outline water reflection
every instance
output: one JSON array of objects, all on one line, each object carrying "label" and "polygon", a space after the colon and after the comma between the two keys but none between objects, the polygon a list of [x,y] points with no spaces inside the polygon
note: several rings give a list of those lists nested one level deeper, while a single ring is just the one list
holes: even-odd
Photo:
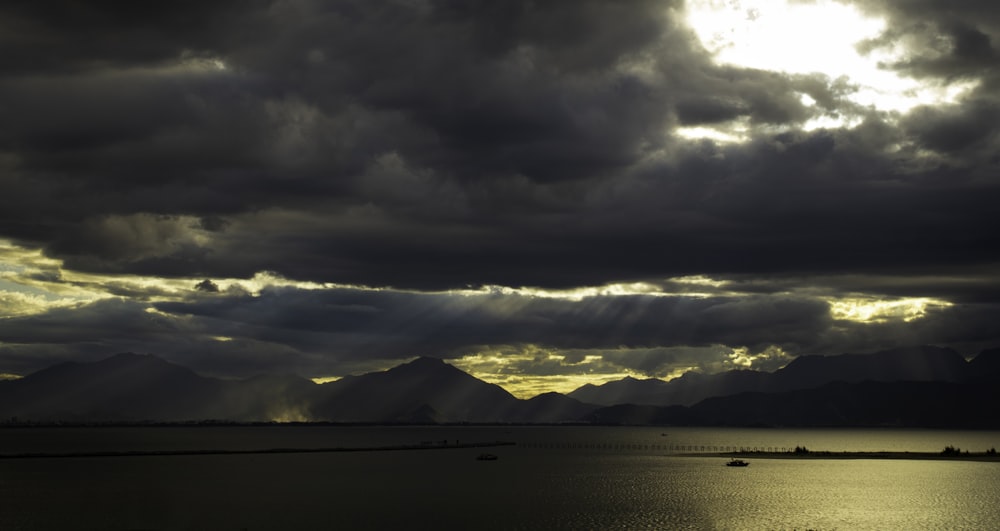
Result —
[{"label": "water reflection", "polygon": [[[467,449],[319,454],[190,456],[120,458],[0,460],[0,529],[133,528],[178,529],[372,529],[376,528],[513,529],[988,529],[1000,520],[1000,464],[944,461],[832,460],[755,460],[743,470],[724,466],[725,458],[680,457],[646,449],[668,439],[725,441],[755,436],[763,445],[804,435],[776,430],[759,430],[771,434],[672,430],[666,437],[650,429],[471,428],[454,433],[425,428],[392,432],[393,436],[410,440],[509,436],[522,440],[565,442],[574,447],[506,447],[490,450],[500,457],[495,463],[475,460],[481,450]],[[935,450],[942,441],[970,448],[982,440],[942,431],[929,436]],[[879,439],[880,435],[856,432],[853,442],[838,443],[843,433],[824,440],[803,441],[816,449]],[[258,444],[289,443],[291,435],[271,431]],[[337,434],[301,432],[303,446]],[[629,446],[623,450],[593,449],[600,444]],[[213,442],[225,443],[227,432],[212,432]],[[388,435],[379,430],[371,438],[383,443]],[[351,432],[354,441],[361,440],[363,432]]]}]

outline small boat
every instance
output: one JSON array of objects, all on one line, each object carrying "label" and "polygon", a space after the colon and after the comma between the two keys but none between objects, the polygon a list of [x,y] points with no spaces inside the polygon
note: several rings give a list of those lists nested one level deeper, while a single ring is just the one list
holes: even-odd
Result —
[{"label": "small boat", "polygon": [[498,456],[494,454],[486,453],[482,453],[476,457],[477,460],[484,461],[494,461],[498,459]]},{"label": "small boat", "polygon": [[749,465],[749,462],[745,461],[741,459],[732,458],[729,462],[726,463],[726,466],[737,467],[745,467]]}]

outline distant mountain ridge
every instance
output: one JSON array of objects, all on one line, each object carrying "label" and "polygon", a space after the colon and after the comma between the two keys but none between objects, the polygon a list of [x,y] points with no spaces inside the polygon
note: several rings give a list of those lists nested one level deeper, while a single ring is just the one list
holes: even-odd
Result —
[{"label": "distant mountain ridge", "polygon": [[232,421],[313,421],[398,423],[511,422],[523,423],[556,422],[580,418],[597,407],[558,394],[546,394],[527,400],[518,399],[499,386],[486,383],[436,358],[420,358],[388,370],[349,377],[323,384],[289,375],[264,375],[234,382],[200,376],[188,369],[153,356],[124,353],[93,363],[65,362],[37,372],[21,379],[0,382],[0,419],[41,422],[171,422],[214,419]]},{"label": "distant mountain ridge", "polygon": [[126,421],[152,420],[171,421],[198,419],[254,420],[284,415],[290,407],[303,407],[314,382],[294,376],[266,375],[239,381],[229,381],[203,377],[186,368],[165,361],[154,356],[124,353],[93,363],[64,362],[19,379],[0,383],[0,417],[44,421],[84,422],[95,420]]},{"label": "distant mountain ridge", "polygon": [[[606,406],[627,404],[666,406],[675,405],[692,405],[708,398],[748,392],[780,392],[812,388],[835,382],[859,383],[868,380],[881,382],[914,381],[969,382],[988,374],[1000,374],[1000,349],[996,354],[986,351],[969,363],[952,349],[928,346],[891,349],[871,354],[847,354],[832,356],[805,355],[797,358],[784,367],[772,373],[748,370],[737,370],[708,375],[691,372],[670,381],[653,379],[639,380],[627,378],[597,386],[587,384],[566,395],[585,402]],[[991,358],[990,362],[977,362],[982,357]]]},{"label": "distant mountain ridge", "polygon": [[751,392],[707,399],[692,406],[660,406],[625,404],[597,409],[582,420],[593,423],[619,425],[727,426],[756,427],[888,427],[974,429],[1000,429],[1000,387],[997,382],[968,384],[905,381],[889,382],[866,381],[859,383],[835,382],[816,388],[774,393]]},{"label": "distant mountain ridge", "polygon": [[[93,363],[64,362],[17,380],[0,381],[0,422],[166,422],[214,420],[237,421],[313,421],[390,423],[558,423],[712,425],[983,427],[1000,428],[1000,349],[985,351],[969,362],[953,351],[930,346],[861,355],[803,356],[776,372],[734,371],[712,375],[690,373],[672,381],[625,379],[600,386],[584,386],[567,396],[551,392],[526,400],[517,398],[500,387],[478,379],[437,358],[420,358],[393,368],[321,384],[294,375],[264,375],[237,381],[209,378],[151,355],[121,354]],[[602,400],[620,401],[613,404],[589,403]]]}]

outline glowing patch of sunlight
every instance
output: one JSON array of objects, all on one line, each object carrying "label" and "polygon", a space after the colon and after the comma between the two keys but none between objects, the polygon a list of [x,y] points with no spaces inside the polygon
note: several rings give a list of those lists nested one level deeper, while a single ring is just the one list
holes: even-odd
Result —
[{"label": "glowing patch of sunlight", "polygon": [[[702,298],[714,296],[724,292],[723,288],[730,285],[729,281],[717,280],[701,275],[680,276],[664,280],[666,285],[672,284],[686,286],[712,288],[704,292],[687,289],[675,290],[666,289],[662,286],[648,282],[614,283],[601,286],[586,286],[562,290],[525,287],[518,288],[494,285],[489,285],[476,289],[453,290],[441,292],[445,294],[471,297],[487,295],[504,295],[543,298],[562,299],[576,302],[595,297],[632,296],[650,296],[665,297],[680,296],[696,298]],[[352,287],[356,289],[369,289],[371,288]]]},{"label": "glowing patch of sunlight", "polygon": [[40,249],[30,249],[16,245],[8,240],[0,240],[0,316],[18,316],[42,313],[56,307],[66,307],[110,297],[110,295],[99,291],[71,284],[60,268],[61,261],[45,257]]},{"label": "glowing patch of sunlight", "polygon": [[582,287],[562,290],[558,290],[524,287],[516,288],[504,286],[490,285],[475,289],[452,290],[444,293],[465,296],[498,295],[510,295],[530,297],[562,299],[577,301],[594,297],[641,295],[665,295],[658,286],[643,282],[636,282],[632,283],[615,283],[594,287]]},{"label": "glowing patch of sunlight", "polygon": [[568,374],[562,375],[501,374],[469,372],[470,374],[486,382],[498,385],[516,397],[522,399],[529,399],[544,393],[553,392],[564,394],[571,392],[586,384],[600,385],[612,381],[619,380],[632,374],[626,372],[609,374],[593,375]]},{"label": "glowing patch of sunlight", "polygon": [[292,409],[283,409],[279,412],[273,412],[269,414],[269,421],[277,423],[302,422],[308,422],[312,420],[312,418],[305,414],[305,412],[298,408]]},{"label": "glowing patch of sunlight", "polygon": [[597,363],[604,360],[600,355],[570,356],[532,345],[514,348],[502,347],[492,350],[488,349],[478,353],[446,361],[465,372],[486,382],[498,385],[516,397],[525,399],[549,392],[568,393],[586,384],[598,385],[623,378],[632,374],[626,371],[603,372]]},{"label": "glowing patch of sunlight", "polygon": [[778,0],[744,0],[730,1],[708,0],[687,0],[687,20],[705,46],[721,63],[768,70],[801,73],[822,72],[835,78],[842,74],[867,70],[872,66],[854,50],[854,44],[877,36],[886,29],[885,20],[867,18],[852,6],[829,0],[817,0],[809,3]]},{"label": "glowing patch of sunlight", "polygon": [[315,377],[309,379],[318,384],[323,384],[340,380],[343,376],[328,376],[324,377]]},{"label": "glowing patch of sunlight", "polygon": [[802,126],[802,130],[807,131],[814,131],[820,129],[827,129],[844,128],[851,129],[861,124],[865,119],[860,116],[846,116],[834,117],[826,115],[821,115],[807,120]]},{"label": "glowing patch of sunlight", "polygon": [[52,299],[42,295],[2,289],[2,283],[0,283],[0,318],[9,317],[18,317],[43,313],[53,308],[62,307],[70,307],[78,305],[80,301],[72,299]]},{"label": "glowing patch of sunlight", "polygon": [[[816,0],[808,2],[785,0],[688,0],[686,7],[686,21],[718,64],[797,74],[823,73],[831,79],[844,78],[858,90],[848,97],[853,102],[882,111],[906,112],[919,105],[955,101],[974,87],[973,83],[938,86],[899,75],[879,65],[902,61],[907,51],[901,47],[878,48],[862,55],[855,46],[859,43],[877,37],[886,30],[886,20],[879,18],[869,18],[849,4],[835,0]],[[851,127],[848,116],[840,120],[833,118],[811,123],[810,127]]]},{"label": "glowing patch of sunlight", "polygon": [[700,367],[691,365],[693,366],[688,366],[673,368],[668,373],[661,375],[655,377],[665,381],[669,381],[680,377],[689,372],[695,372],[699,371]]},{"label": "glowing patch of sunlight", "polygon": [[211,336],[211,339],[218,342],[230,342],[234,340],[234,338],[227,336]]},{"label": "glowing patch of sunlight", "polygon": [[749,369],[753,368],[755,363],[777,359],[791,360],[792,358],[789,354],[779,347],[772,345],[761,352],[755,353],[751,352],[749,348],[745,347],[741,347],[733,348],[728,357],[728,364],[741,369]]},{"label": "glowing patch of sunlight", "polygon": [[[0,239],[0,291],[23,293],[39,296],[53,304],[88,301],[117,296],[124,292],[153,302],[181,300],[192,293],[196,284],[204,277],[180,278],[167,278],[132,275],[108,275],[96,273],[86,273],[63,269],[63,261],[46,257],[40,249],[31,249],[17,245],[8,240]],[[304,290],[343,288],[372,291],[379,288],[289,280],[274,272],[263,271],[256,273],[251,279],[212,279],[221,289],[234,288],[257,296],[265,289],[275,287],[288,287]]]},{"label": "glowing patch of sunlight", "polygon": [[720,125],[719,127],[702,126],[682,127],[675,129],[674,133],[678,136],[691,140],[709,139],[722,144],[742,143],[749,140],[748,129],[735,124],[724,128]]},{"label": "glowing patch of sunlight", "polygon": [[939,299],[925,298],[909,298],[890,300],[880,299],[873,297],[858,296],[853,298],[829,299],[831,313],[834,319],[851,321],[863,323],[884,323],[892,321],[898,321],[911,322],[925,317],[928,310],[949,307],[953,304]]},{"label": "glowing patch of sunlight", "polygon": [[165,67],[168,71],[173,70],[192,72],[223,72],[229,70],[229,66],[224,59],[217,57],[212,57],[200,56],[189,50],[185,50],[174,64]]},{"label": "glowing patch of sunlight", "polygon": [[687,275],[689,276],[676,277],[669,279],[670,281],[682,284],[687,284],[717,288],[724,287],[730,283],[727,281],[721,281],[702,275]]},{"label": "glowing patch of sunlight", "polygon": [[162,311],[154,307],[146,307],[143,311],[149,314],[173,319],[180,318],[180,316]]},{"label": "glowing patch of sunlight", "polygon": [[20,375],[8,373],[0,373],[0,381],[5,380],[15,380],[20,379],[23,377]]},{"label": "glowing patch of sunlight", "polygon": [[4,239],[0,239],[0,271],[23,271],[27,269],[38,270],[47,269],[56,269],[61,265],[61,261],[44,256],[40,249],[31,249],[17,245],[9,240]]},{"label": "glowing patch of sunlight", "polygon": [[234,279],[225,281],[230,285],[238,286],[254,295],[259,295],[265,288],[280,287],[289,287],[304,290],[314,290],[327,289],[335,287],[345,287],[326,283],[321,283],[305,281],[298,281],[287,279],[277,273],[269,271],[262,271],[255,274],[253,278],[246,280]]}]

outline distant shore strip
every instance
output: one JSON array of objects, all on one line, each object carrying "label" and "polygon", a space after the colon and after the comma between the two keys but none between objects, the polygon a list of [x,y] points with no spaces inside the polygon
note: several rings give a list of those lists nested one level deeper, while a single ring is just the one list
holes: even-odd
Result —
[{"label": "distant shore strip", "polygon": [[685,457],[709,457],[775,459],[825,459],[829,460],[872,459],[897,460],[926,460],[1000,462],[1000,456],[994,453],[956,453],[952,454],[937,452],[881,451],[844,451],[840,452],[832,451],[784,452],[750,451],[737,451],[735,452],[703,452],[679,453],[674,455]]},{"label": "distant shore strip", "polygon": [[418,444],[365,447],[284,448],[258,449],[252,449],[168,450],[108,451],[51,453],[38,453],[34,452],[9,454],[0,454],[0,459],[25,459],[131,457],[221,455],[276,454],[364,452],[457,449],[464,449],[511,446],[517,443],[509,441],[498,441],[459,443],[449,443],[436,441],[429,443],[425,442]]}]

